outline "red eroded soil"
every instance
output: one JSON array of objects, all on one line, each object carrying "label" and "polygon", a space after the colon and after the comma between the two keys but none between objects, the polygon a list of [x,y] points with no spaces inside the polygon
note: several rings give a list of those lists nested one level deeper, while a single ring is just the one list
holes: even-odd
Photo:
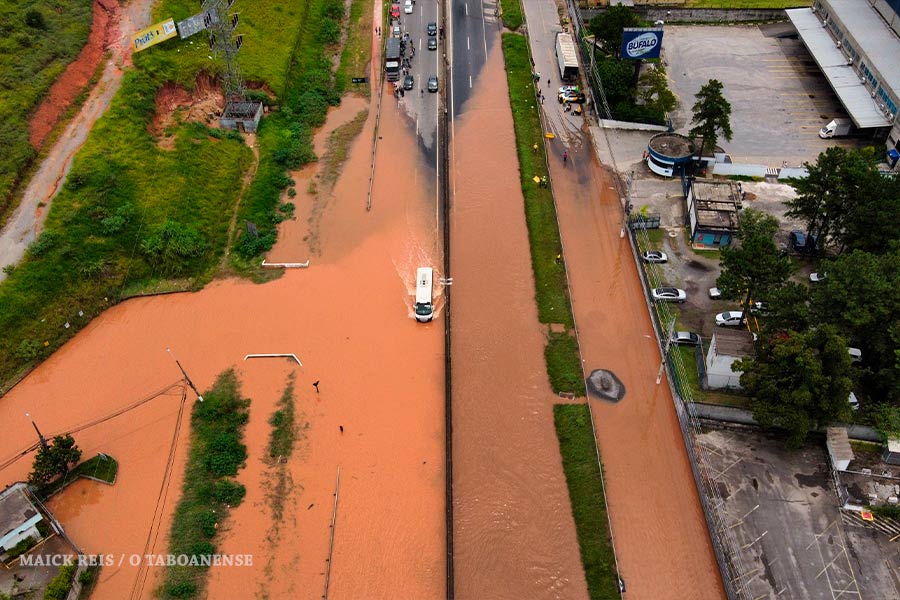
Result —
[{"label": "red eroded soil", "polygon": [[561,400],[550,389],[543,357],[545,334],[537,319],[534,282],[517,165],[512,117],[508,103],[496,101],[508,95],[499,43],[495,44],[462,117],[455,122],[455,150],[451,161],[456,189],[453,206],[451,251],[453,263],[453,435],[455,592],[458,599],[517,598],[536,600],[577,600],[588,596],[553,420],[553,405]]},{"label": "red eroded soil", "polygon": [[200,122],[217,127],[217,118],[224,106],[224,97],[220,87],[213,77],[203,72],[196,79],[193,90],[188,90],[174,83],[167,83],[160,88],[155,98],[156,112],[148,127],[148,132],[159,139],[160,147],[171,149],[174,143],[174,137],[165,137],[167,129],[178,120],[185,122]]},{"label": "red eroded soil", "polygon": [[95,0],[93,6],[93,19],[88,41],[76,59],[68,65],[64,72],[54,83],[46,96],[29,120],[29,139],[35,149],[40,149],[45,139],[74,100],[89,82],[101,63],[106,49],[116,40],[119,33],[117,28],[119,5],[116,0]]}]

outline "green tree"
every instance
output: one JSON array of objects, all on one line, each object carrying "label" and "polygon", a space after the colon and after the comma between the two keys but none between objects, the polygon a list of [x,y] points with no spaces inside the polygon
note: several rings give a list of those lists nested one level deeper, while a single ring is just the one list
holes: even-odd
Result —
[{"label": "green tree", "polygon": [[623,37],[623,27],[637,27],[641,25],[640,17],[630,8],[622,5],[617,5],[610,8],[590,21],[588,28],[591,34],[595,35],[595,40],[606,53],[618,57],[621,49]]},{"label": "green tree", "polygon": [[734,244],[721,249],[721,263],[722,269],[716,283],[721,290],[724,298],[741,302],[745,309],[749,307],[751,300],[762,298],[767,300],[770,294],[785,283],[791,271],[791,261],[777,249],[773,238],[778,229],[778,221],[773,216],[750,209],[741,212],[740,225]]},{"label": "green tree", "polygon": [[206,248],[206,244],[202,236],[196,229],[171,220],[166,220],[153,234],[142,242],[141,249],[151,263],[158,268],[165,275],[178,275],[186,269],[190,260],[202,255]]},{"label": "green tree", "polygon": [[811,319],[809,303],[810,290],[809,286],[792,281],[787,281],[784,285],[775,289],[765,297],[766,314],[762,322],[764,331],[771,334],[788,330],[804,331],[809,328]]},{"label": "green tree", "polygon": [[893,241],[900,240],[900,181],[900,177],[886,177],[881,175],[874,165],[870,165],[858,187],[858,193],[851,197],[851,208],[843,214],[842,227],[839,237],[842,250],[862,250],[876,254],[882,254],[888,249]]},{"label": "green tree", "polygon": [[700,151],[701,157],[707,147],[714,152],[720,133],[729,142],[732,138],[732,131],[730,123],[731,105],[724,97],[722,83],[712,78],[699,91],[696,95],[696,101],[693,107],[693,114],[692,123],[697,124],[689,130],[689,136],[692,140],[699,136],[703,141]]},{"label": "green tree", "polygon": [[863,365],[869,373],[865,378],[865,386],[870,395],[900,404],[900,293],[900,271],[897,267],[900,262],[900,244],[894,243],[889,252],[881,256],[857,250],[840,256],[825,263],[826,279],[815,286],[811,298],[811,310],[814,322],[830,323],[844,333],[852,343],[863,351]]},{"label": "green tree", "polygon": [[77,464],[83,454],[70,434],[55,436],[47,448],[41,447],[38,451],[33,464],[33,469],[28,479],[29,483],[33,485],[45,485],[57,477],[67,475],[71,465]]},{"label": "green tree", "polygon": [[638,86],[638,98],[647,107],[663,113],[672,111],[677,103],[675,95],[668,87],[668,82],[664,65],[660,62],[649,66],[640,76]]},{"label": "green tree", "polygon": [[853,387],[853,370],[845,339],[839,335],[834,327],[824,325],[805,333],[789,332],[762,339],[758,345],[756,357],[743,359],[734,363],[733,370],[742,371],[741,384],[752,396],[751,405],[754,417],[765,427],[775,427],[787,430],[789,447],[800,447],[809,431],[836,420],[848,420],[852,413],[847,399]]}]

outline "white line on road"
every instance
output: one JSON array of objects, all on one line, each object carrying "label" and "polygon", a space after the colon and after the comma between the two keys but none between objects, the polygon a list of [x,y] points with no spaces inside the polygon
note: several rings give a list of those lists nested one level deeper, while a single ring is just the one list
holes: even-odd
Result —
[{"label": "white line on road", "polygon": [[465,7],[465,13],[467,17],[468,15],[468,6],[466,2]]},{"label": "white line on road", "polygon": [[468,36],[467,37],[467,50],[470,50],[470,40]]},{"label": "white line on road", "polygon": [[472,78],[470,74],[469,76],[469,84],[470,90],[472,87]]},{"label": "white line on road", "polygon": [[485,13],[484,0],[481,0],[482,25],[483,29],[483,36],[485,55],[485,63],[487,63],[487,54],[486,31],[486,22]]}]

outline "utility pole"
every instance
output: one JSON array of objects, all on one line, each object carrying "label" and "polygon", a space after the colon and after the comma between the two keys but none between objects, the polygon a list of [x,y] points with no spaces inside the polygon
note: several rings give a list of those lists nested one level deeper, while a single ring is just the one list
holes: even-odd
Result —
[{"label": "utility pole", "polygon": [[189,386],[195,393],[199,401],[203,403],[203,399],[201,394],[187,374],[181,364],[168,347],[166,350],[173,359],[183,375],[186,382]]},{"label": "utility pole", "polygon": [[35,430],[39,438],[40,444],[44,451],[49,451],[49,445],[47,441],[32,418],[31,417],[30,413],[26,412],[25,415],[30,419],[31,423]]}]

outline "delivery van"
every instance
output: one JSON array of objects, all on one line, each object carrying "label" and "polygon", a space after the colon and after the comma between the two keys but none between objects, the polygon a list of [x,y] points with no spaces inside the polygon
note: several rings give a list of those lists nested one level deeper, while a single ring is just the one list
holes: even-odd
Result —
[{"label": "delivery van", "polygon": [[433,316],[433,300],[432,296],[433,292],[433,269],[429,267],[421,267],[417,269],[416,284],[415,317],[418,322],[427,322],[432,320]]}]

